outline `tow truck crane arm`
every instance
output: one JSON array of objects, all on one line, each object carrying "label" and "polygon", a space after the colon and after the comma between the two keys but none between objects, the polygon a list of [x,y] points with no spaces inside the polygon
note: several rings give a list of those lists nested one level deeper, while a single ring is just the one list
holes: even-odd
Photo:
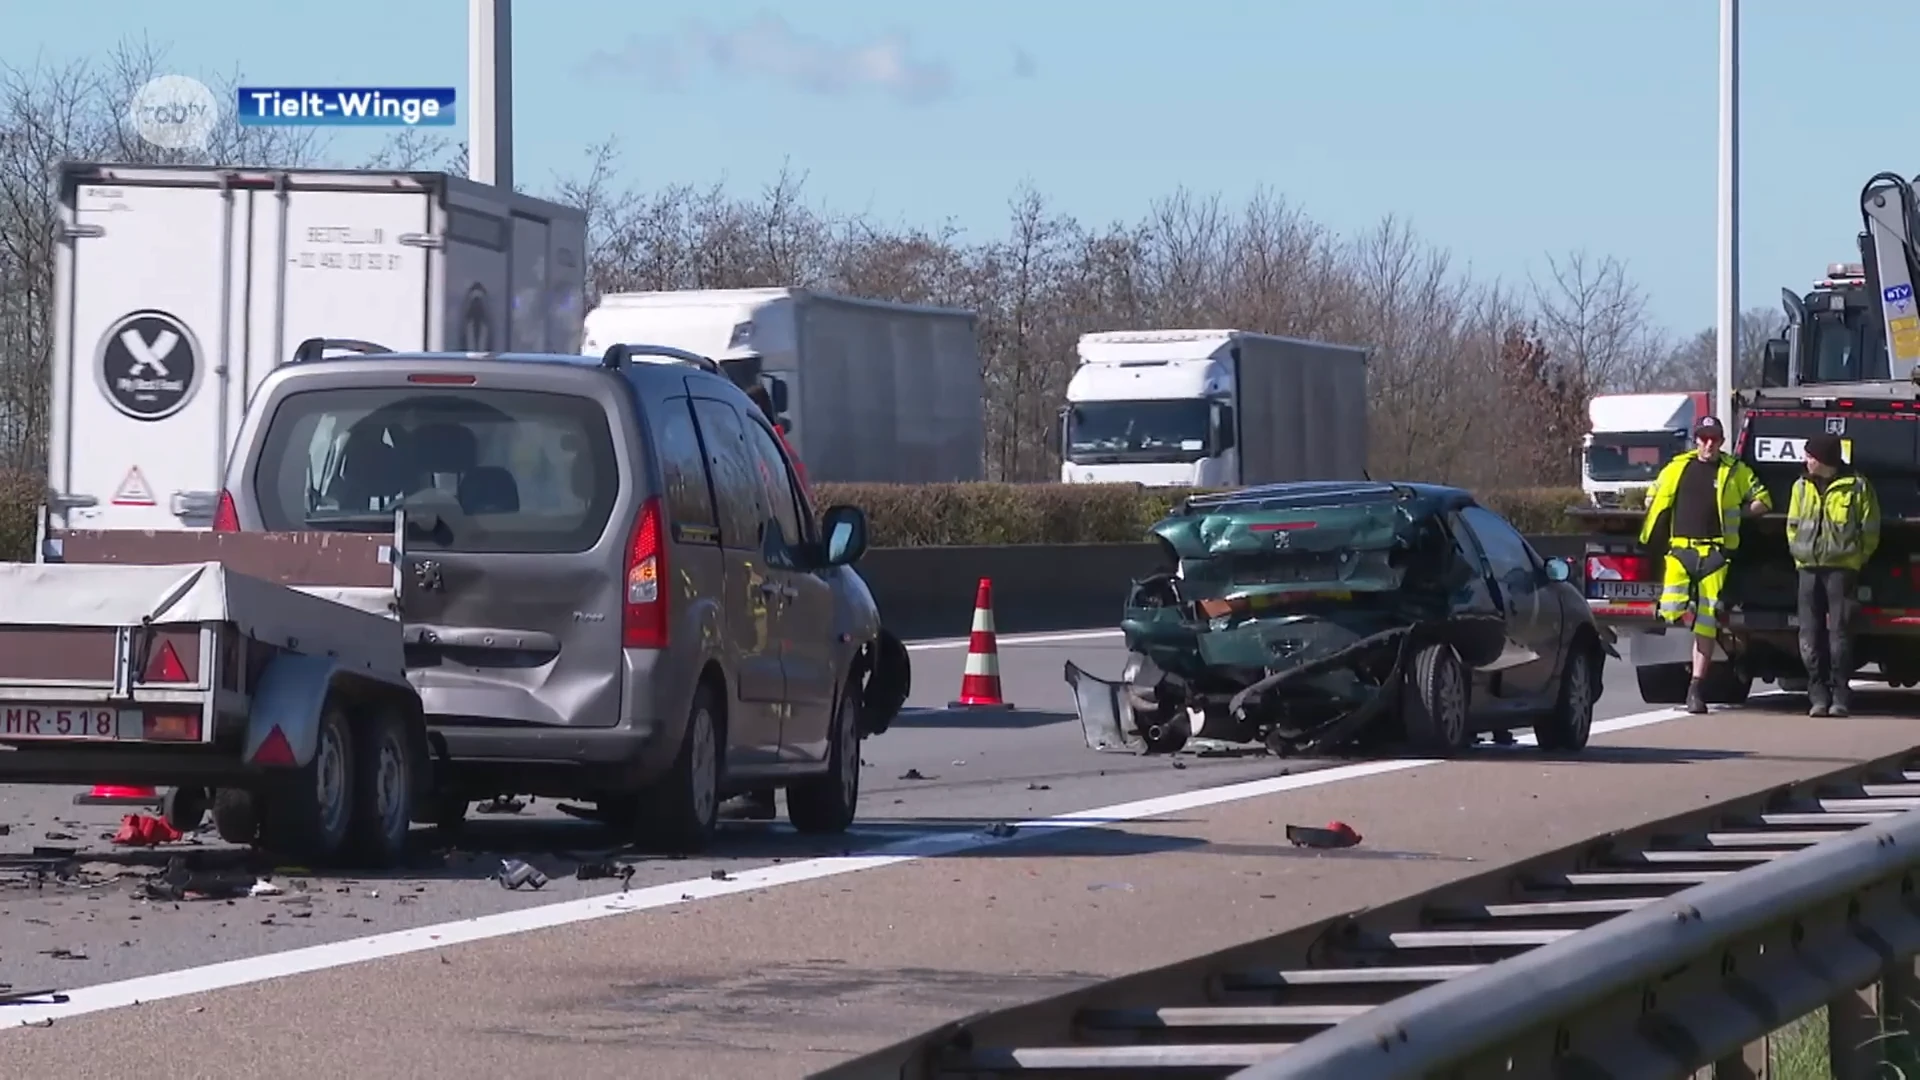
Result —
[{"label": "tow truck crane arm", "polygon": [[1870,179],[1861,192],[1862,213],[1872,254],[1872,269],[1877,272],[1873,284],[1878,288],[1889,356],[1889,373],[1896,379],[1912,379],[1920,366],[1920,301],[1916,301],[1915,282],[1920,273],[1916,260],[1920,255],[1920,183],[1909,182],[1897,174],[1881,172]]}]

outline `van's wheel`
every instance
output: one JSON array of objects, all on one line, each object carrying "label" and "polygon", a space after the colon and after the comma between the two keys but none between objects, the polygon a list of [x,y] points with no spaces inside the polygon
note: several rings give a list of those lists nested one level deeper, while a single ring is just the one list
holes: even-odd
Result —
[{"label": "van's wheel", "polygon": [[250,791],[228,788],[216,789],[211,800],[211,813],[217,834],[223,842],[238,845],[254,845],[259,837],[259,818],[255,796]]},{"label": "van's wheel", "polygon": [[1656,665],[1636,666],[1635,671],[1639,691],[1644,703],[1651,705],[1677,705],[1685,702],[1691,677],[1691,669],[1687,663],[1669,663]]},{"label": "van's wheel", "polygon": [[1578,752],[1586,746],[1590,736],[1593,716],[1596,655],[1583,637],[1567,659],[1567,665],[1562,677],[1557,702],[1552,712],[1534,727],[1537,744],[1543,750],[1562,752]]},{"label": "van's wheel", "polygon": [[678,754],[669,772],[639,798],[634,831],[642,846],[675,853],[693,853],[706,847],[717,827],[722,761],[718,704],[711,686],[702,684],[696,692]]},{"label": "van's wheel", "polygon": [[856,816],[861,770],[858,684],[851,683],[841,696],[834,720],[827,772],[822,776],[794,783],[787,788],[788,817],[796,831],[806,834],[832,834],[844,832],[853,822]]},{"label": "van's wheel", "polygon": [[1469,721],[1469,688],[1465,669],[1453,648],[1443,643],[1423,647],[1416,655],[1403,683],[1402,702],[1403,722],[1408,740],[1419,751],[1444,756],[1460,753],[1472,746],[1473,738]]},{"label": "van's wheel", "polygon": [[190,785],[169,789],[162,802],[162,815],[168,824],[181,833],[189,834],[198,830],[206,817],[209,801],[207,788]]},{"label": "van's wheel", "polygon": [[351,773],[355,781],[350,794],[351,807],[348,844],[356,862],[377,869],[388,869],[404,862],[415,797],[415,778],[418,771],[413,744],[407,729],[404,714],[395,709],[385,708],[369,712],[352,742],[353,758]]},{"label": "van's wheel", "polygon": [[264,795],[261,835],[262,844],[270,851],[313,864],[331,863],[342,853],[349,836],[353,813],[355,781],[354,742],[345,713],[338,702],[330,700],[324,707],[317,732],[313,757],[305,767],[284,772]]}]

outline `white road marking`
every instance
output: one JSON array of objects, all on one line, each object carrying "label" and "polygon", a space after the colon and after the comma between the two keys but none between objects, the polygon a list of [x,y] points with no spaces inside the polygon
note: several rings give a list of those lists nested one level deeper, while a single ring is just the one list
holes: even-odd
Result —
[{"label": "white road marking", "polygon": [[[1001,646],[1010,646],[1096,640],[1122,637],[1122,630],[1110,629],[1011,635],[997,635],[996,643]],[[908,651],[922,651],[948,649],[963,649],[969,645],[969,638],[961,638],[911,642],[906,644]]]},{"label": "white road marking", "polygon": [[[256,956],[71,990],[63,1003],[7,1005],[5,1017],[29,1025],[424,951],[891,866],[916,860],[969,852],[1074,829],[1131,821],[1445,763],[1438,759],[1391,759],[1358,763],[1186,792],[1016,823],[1017,833],[1007,838],[980,832],[930,832],[888,843],[865,853],[756,867],[719,879],[704,877],[405,930]],[[1606,734],[1685,718],[1684,711],[1668,708],[1594,722],[1593,734]]]}]

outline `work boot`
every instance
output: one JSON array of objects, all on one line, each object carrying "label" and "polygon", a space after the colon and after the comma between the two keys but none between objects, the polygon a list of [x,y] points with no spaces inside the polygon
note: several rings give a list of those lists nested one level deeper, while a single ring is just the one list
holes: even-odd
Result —
[{"label": "work boot", "polygon": [[1704,698],[1702,680],[1694,677],[1689,684],[1686,699],[1686,711],[1691,714],[1706,714],[1708,710]]},{"label": "work boot", "polygon": [[1807,691],[1810,706],[1808,714],[1811,717],[1825,717],[1830,715],[1830,695],[1827,687],[1822,683],[1810,680]]},{"label": "work boot", "polygon": [[1846,717],[1850,715],[1849,703],[1850,695],[1850,687],[1844,682],[1836,682],[1831,691],[1831,704],[1828,715],[1835,717]]}]

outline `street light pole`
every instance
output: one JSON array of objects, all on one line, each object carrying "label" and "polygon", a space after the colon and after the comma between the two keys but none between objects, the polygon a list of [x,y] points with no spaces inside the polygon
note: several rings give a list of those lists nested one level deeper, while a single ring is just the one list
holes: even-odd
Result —
[{"label": "street light pole", "polygon": [[1726,425],[1733,424],[1732,399],[1739,316],[1738,115],[1738,0],[1719,0],[1719,100],[1716,340],[1716,411]]},{"label": "street light pole", "polygon": [[468,172],[471,179],[511,191],[513,187],[512,150],[512,90],[510,0],[469,0],[469,117]]}]

